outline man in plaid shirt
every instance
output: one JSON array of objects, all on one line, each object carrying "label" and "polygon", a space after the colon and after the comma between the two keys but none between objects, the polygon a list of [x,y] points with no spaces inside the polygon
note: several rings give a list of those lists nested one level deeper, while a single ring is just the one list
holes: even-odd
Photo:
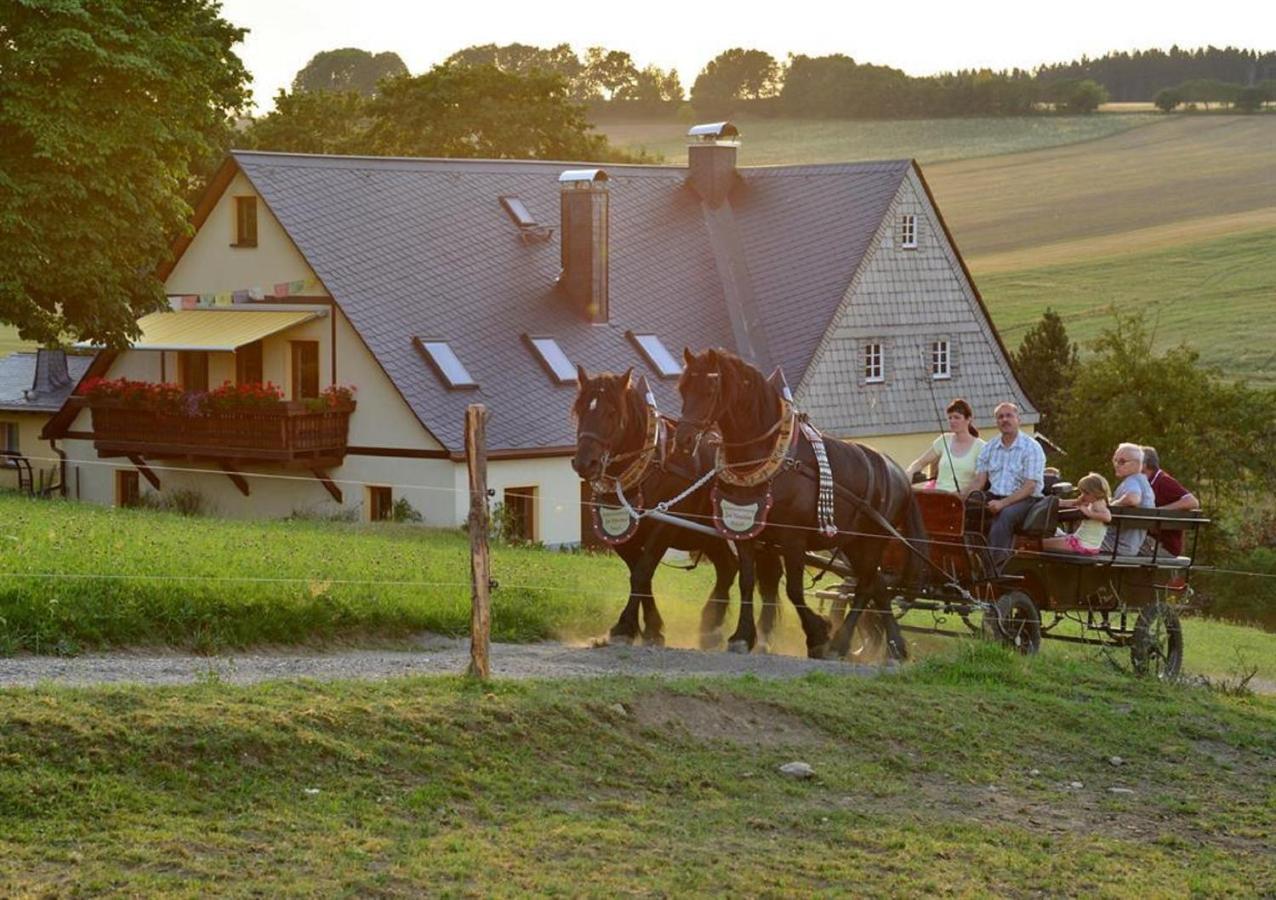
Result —
[{"label": "man in plaid shirt", "polygon": [[963,499],[978,491],[984,492],[987,511],[995,516],[989,530],[988,539],[993,565],[998,571],[1010,556],[1015,531],[1027,515],[1034,502],[1042,496],[1045,462],[1044,452],[1036,440],[1020,430],[1019,409],[1014,403],[1004,402],[995,407],[995,419],[1001,438],[987,442],[976,460],[974,480],[962,489]]}]

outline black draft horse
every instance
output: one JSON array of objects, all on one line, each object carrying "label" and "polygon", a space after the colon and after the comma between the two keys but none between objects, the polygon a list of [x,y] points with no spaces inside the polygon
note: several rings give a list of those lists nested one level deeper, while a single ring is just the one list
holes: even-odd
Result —
[{"label": "black draft horse", "polygon": [[[640,492],[646,507],[677,497],[713,466],[713,451],[706,446],[688,459],[679,460],[686,472],[665,464],[668,446],[649,446],[653,434],[668,445],[669,427],[653,428],[649,417],[660,414],[647,402],[645,384],[634,381],[632,368],[621,375],[605,373],[592,378],[578,365],[578,394],[572,409],[577,423],[577,449],[572,464],[575,471],[595,488],[595,502],[614,490],[615,481],[648,450],[650,459],[637,484],[625,495],[630,503],[637,503]],[[628,540],[613,546],[630,571],[630,595],[622,614],[610,631],[610,639],[631,644],[638,637],[640,608],[643,620],[642,637],[645,643],[663,645],[663,624],[652,593],[652,577],[667,548],[702,553],[715,566],[716,580],[701,615],[700,646],[710,650],[721,644],[721,631],[729,600],[729,591],[739,569],[727,540],[644,517]],[[768,551],[757,556],[758,581],[764,604],[761,620],[762,641],[768,641],[779,611],[778,587],[780,568],[778,555]],[[712,525],[708,483],[668,510],[702,525]]]},{"label": "black draft horse", "polygon": [[[772,501],[765,527],[750,541],[737,542],[740,561],[741,618],[732,640],[746,642],[750,648],[756,639],[750,607],[754,582],[754,540],[778,547],[784,562],[786,592],[801,618],[809,656],[844,658],[860,615],[868,605],[884,619],[889,653],[900,659],[907,651],[878,573],[882,557],[891,539],[869,510],[874,510],[914,545],[926,541],[922,518],[908,478],[897,463],[865,445],[839,440],[824,441],[834,486],[833,521],[838,532],[829,536],[817,527],[819,494],[817,457],[808,438],[799,430],[792,464],[780,466],[770,481]],[[762,461],[773,458],[785,416],[792,414],[779,389],[755,368],[730,351],[710,349],[696,356],[684,349],[685,367],[678,387],[684,404],[674,443],[684,452],[696,448],[706,430],[716,425],[722,435],[722,465],[731,472],[757,468]],[[830,646],[831,623],[804,603],[803,581],[807,550],[838,550],[845,556],[857,580],[852,614],[842,623]],[[916,553],[908,553],[903,577],[909,585],[920,575]]]}]

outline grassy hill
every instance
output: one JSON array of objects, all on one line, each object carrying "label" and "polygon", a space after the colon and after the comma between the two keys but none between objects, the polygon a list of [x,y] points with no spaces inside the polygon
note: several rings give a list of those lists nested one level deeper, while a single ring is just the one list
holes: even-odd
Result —
[{"label": "grassy hill", "polygon": [[[1,692],[0,883],[6,896],[126,895],[335,896],[717,895],[1264,896],[1276,891],[1275,818],[1276,703],[1131,680],[1094,665],[1044,657],[1026,661],[989,646],[968,646],[898,675],[869,678],[814,677],[778,682],[750,679],[661,682],[631,679],[476,684],[457,679],[400,679],[379,683],[282,683],[241,689],[217,682],[167,689],[11,690]],[[810,763],[815,777],[798,782],[776,771],[792,759]]]},{"label": "grassy hill", "polygon": [[[881,159],[916,158],[924,163],[1015,153],[1093,140],[1159,122],[1154,116],[1113,114],[1084,117],[963,118],[890,121],[868,121],[747,118],[733,119],[743,135],[740,163],[748,166]],[[662,155],[671,164],[686,164],[686,124],[666,119],[657,121],[603,122],[595,127],[613,143],[624,148]]]},{"label": "grassy hill", "polygon": [[1202,242],[1102,258],[1098,260],[976,276],[1000,332],[1010,347],[1017,346],[1025,331],[1039,320],[1047,304],[1063,315],[1070,337],[1083,343],[1112,321],[1109,310],[1113,305],[1144,311],[1160,349],[1185,343],[1199,350],[1204,362],[1220,367],[1227,375],[1246,378],[1254,383],[1276,386],[1276,327],[1271,316],[1276,305],[1276,232],[1276,228]]},{"label": "grassy hill", "polygon": [[21,341],[18,337],[16,328],[4,324],[0,324],[0,358],[18,350],[34,348],[34,346]]},{"label": "grassy hill", "polygon": [[926,176],[959,246],[977,276],[988,272],[1019,270],[1201,241],[1235,232],[1276,226],[1276,116],[1206,116],[1172,118],[1096,141],[1000,157],[968,160],[927,167]]}]

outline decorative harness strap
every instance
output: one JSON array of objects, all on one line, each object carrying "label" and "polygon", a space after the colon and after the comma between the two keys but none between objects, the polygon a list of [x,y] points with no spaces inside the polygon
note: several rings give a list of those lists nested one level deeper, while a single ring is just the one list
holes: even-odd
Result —
[{"label": "decorative harness strap", "polygon": [[[716,466],[719,481],[735,487],[752,487],[769,482],[778,474],[795,447],[799,421],[792,403],[787,399],[782,399],[781,417],[773,428],[776,434],[776,441],[770,454],[760,460],[751,460],[740,463],[728,463],[725,457],[726,445],[720,445],[717,452]],[[737,471],[748,467],[754,467],[742,473]]]},{"label": "decorative harness strap", "polygon": [[834,512],[834,485],[824,437],[815,427],[804,421],[800,424],[802,432],[812,447],[818,466],[818,474],[817,525],[821,533],[827,537],[835,537],[838,532]]},{"label": "decorative harness strap", "polygon": [[614,462],[633,456],[633,460],[619,475],[611,475],[604,471],[601,476],[590,484],[596,495],[617,493],[632,489],[644,479],[651,463],[659,452],[662,456],[666,440],[664,421],[656,408],[653,395],[647,393],[647,431],[643,445],[640,449],[615,458],[610,462]]}]

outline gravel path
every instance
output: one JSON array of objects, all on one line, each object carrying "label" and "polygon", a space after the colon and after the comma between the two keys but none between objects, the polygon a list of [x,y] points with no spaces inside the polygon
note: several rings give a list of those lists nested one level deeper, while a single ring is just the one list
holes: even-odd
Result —
[{"label": "gravel path", "polygon": [[[413,675],[463,674],[469,661],[469,640],[433,636],[419,640],[417,650],[358,650],[318,653],[290,652],[248,653],[214,656],[126,653],[88,654],[71,658],[34,656],[0,659],[0,686],[132,684],[162,685],[187,684],[215,677],[228,683],[247,684],[276,679],[380,679]],[[877,668],[779,655],[748,655],[663,648],[618,646],[594,647],[541,643],[537,644],[494,644],[491,649],[491,669],[495,678],[552,678],[618,675],[668,677],[753,674],[770,678],[796,677],[814,671],[848,675],[876,674]]]}]

